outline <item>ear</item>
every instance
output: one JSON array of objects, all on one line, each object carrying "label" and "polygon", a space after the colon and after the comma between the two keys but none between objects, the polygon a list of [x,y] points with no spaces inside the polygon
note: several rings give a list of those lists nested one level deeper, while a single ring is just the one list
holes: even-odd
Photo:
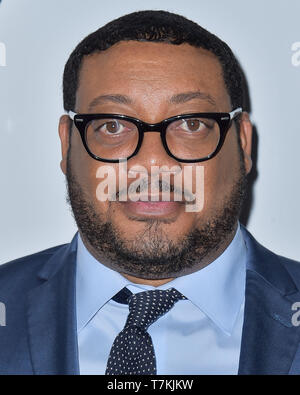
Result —
[{"label": "ear", "polygon": [[251,152],[252,148],[252,125],[250,120],[249,115],[247,112],[243,112],[240,119],[240,136],[241,146],[244,153],[244,160],[246,172],[247,175],[251,170],[252,166]]},{"label": "ear", "polygon": [[69,132],[71,119],[66,115],[64,115],[60,117],[59,126],[59,135],[61,143],[61,147],[62,157],[60,164],[61,169],[64,174],[66,175],[67,169],[67,155],[70,141],[69,140]]}]

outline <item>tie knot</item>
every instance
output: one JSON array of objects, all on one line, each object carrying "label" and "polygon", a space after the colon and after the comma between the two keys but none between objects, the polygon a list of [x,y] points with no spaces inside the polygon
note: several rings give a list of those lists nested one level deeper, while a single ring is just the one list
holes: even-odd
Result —
[{"label": "tie knot", "polygon": [[129,315],[125,327],[132,326],[137,326],[145,330],[159,318],[170,310],[178,300],[183,299],[187,299],[180,292],[173,288],[166,290],[151,290],[137,293],[130,296],[128,300],[129,308]]}]

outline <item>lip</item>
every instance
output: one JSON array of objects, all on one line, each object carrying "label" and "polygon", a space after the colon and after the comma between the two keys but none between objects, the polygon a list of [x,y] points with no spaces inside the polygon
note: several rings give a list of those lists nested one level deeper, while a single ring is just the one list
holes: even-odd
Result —
[{"label": "lip", "polygon": [[121,203],[126,213],[134,215],[152,217],[163,217],[167,216],[176,215],[180,209],[182,205],[178,202],[170,201],[172,202],[162,201],[153,202],[149,201],[139,201],[135,202],[129,201],[127,202],[123,202]]}]

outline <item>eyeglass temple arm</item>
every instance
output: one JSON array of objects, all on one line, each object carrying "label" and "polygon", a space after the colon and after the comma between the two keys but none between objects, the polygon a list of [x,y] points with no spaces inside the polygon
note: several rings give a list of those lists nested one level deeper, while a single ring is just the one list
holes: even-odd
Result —
[{"label": "eyeglass temple arm", "polygon": [[75,115],[76,115],[78,114],[72,111],[68,111],[67,114],[70,118],[71,119],[74,121],[74,119]]},{"label": "eyeglass temple arm", "polygon": [[231,122],[237,115],[239,115],[243,111],[241,107],[238,108],[229,113],[230,117]]}]

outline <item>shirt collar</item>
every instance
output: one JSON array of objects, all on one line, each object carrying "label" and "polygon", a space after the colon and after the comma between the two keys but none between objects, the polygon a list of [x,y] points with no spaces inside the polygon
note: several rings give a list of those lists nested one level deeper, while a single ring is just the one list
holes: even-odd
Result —
[{"label": "shirt collar", "polygon": [[207,266],[200,270],[191,274],[177,278],[165,285],[176,288],[213,321],[225,334],[230,335],[233,330],[242,306],[245,296],[247,249],[240,227],[239,222],[234,238],[221,255],[214,261]]},{"label": "shirt collar", "polygon": [[82,330],[100,308],[112,298],[121,289],[126,286],[134,293],[150,289],[167,289],[173,286],[184,295],[205,314],[225,333],[231,335],[242,304],[244,300],[245,288],[246,260],[246,247],[239,224],[236,233],[232,241],[221,255],[214,261],[204,268],[194,273],[177,278],[157,288],[132,283],[120,274],[97,261],[89,252],[84,245],[78,232],[76,292],[77,318],[77,325],[78,331]]},{"label": "shirt collar", "polygon": [[76,293],[77,327],[78,332],[82,330],[102,306],[106,303],[119,291],[130,283],[127,279],[115,271],[102,264],[92,256],[85,246],[78,231],[77,258]]}]

